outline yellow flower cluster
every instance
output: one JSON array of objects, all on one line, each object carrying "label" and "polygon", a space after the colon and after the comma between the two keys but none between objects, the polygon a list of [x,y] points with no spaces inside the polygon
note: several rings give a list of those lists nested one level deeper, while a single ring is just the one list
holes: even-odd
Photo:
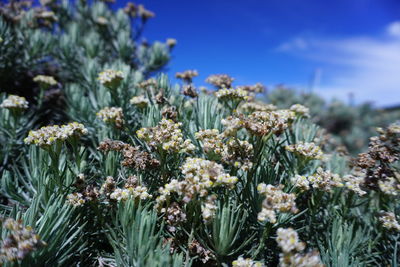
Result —
[{"label": "yellow flower cluster", "polygon": [[282,190],[284,186],[282,185],[276,186],[276,187],[270,184],[267,185],[263,183],[258,185],[257,189],[260,194],[264,195],[265,198],[262,204],[262,209],[258,216],[258,221],[268,221],[272,223],[276,223],[276,212],[283,212],[288,213],[286,212],[296,213],[297,211],[295,200],[296,198],[295,194],[291,194],[285,193]]},{"label": "yellow flower cluster", "polygon": [[157,207],[160,208],[163,203],[167,200],[172,193],[176,193],[181,196],[184,196],[183,201],[188,202],[196,196],[204,197],[208,195],[208,191],[213,187],[224,186],[232,189],[239,179],[224,172],[223,166],[212,161],[199,158],[187,158],[184,164],[182,165],[181,170],[185,177],[185,179],[181,181],[174,179],[164,186],[159,189],[160,196],[157,199]]},{"label": "yellow flower cluster", "polygon": [[266,266],[262,263],[258,261],[255,261],[249,258],[243,258],[241,255],[238,259],[232,262],[232,266],[235,267],[263,267]]},{"label": "yellow flower cluster", "polygon": [[147,142],[150,146],[156,148],[161,147],[163,150],[181,153],[190,153],[195,150],[195,146],[192,143],[190,139],[184,140],[182,132],[180,128],[182,125],[182,123],[175,123],[174,121],[166,119],[162,119],[157,126],[149,128],[141,128],[137,133],[138,138],[143,140]]},{"label": "yellow flower cluster", "polygon": [[299,267],[323,267],[318,251],[313,251],[306,253],[302,253],[305,248],[305,243],[300,241],[297,232],[291,228],[278,228],[277,232],[277,236],[276,240],[283,253],[280,254],[280,267],[292,267],[294,266]]},{"label": "yellow flower cluster", "polygon": [[303,117],[308,117],[306,118],[310,117],[309,110],[310,109],[300,104],[295,104],[290,107],[290,110],[296,113],[296,115]]},{"label": "yellow flower cluster", "polygon": [[20,260],[24,258],[30,253],[46,245],[46,243],[40,239],[40,238],[33,230],[30,226],[24,227],[20,221],[16,221],[13,219],[6,219],[2,225],[3,228],[8,230],[11,232],[9,236],[5,237],[1,245],[0,252],[0,265],[8,261],[14,262]]},{"label": "yellow flower cluster", "polygon": [[299,143],[291,145],[286,146],[285,149],[295,154],[310,160],[318,159],[319,160],[323,159],[323,153],[320,147],[314,143],[299,142]]},{"label": "yellow flower cluster", "polygon": [[123,80],[124,76],[122,71],[116,71],[111,69],[107,69],[99,73],[98,78],[99,82],[105,86],[110,88],[114,88],[118,87],[122,80]]},{"label": "yellow flower cluster", "polygon": [[16,95],[10,95],[5,99],[4,99],[0,106],[2,108],[14,110],[20,110],[27,109],[29,105],[30,104],[26,101],[25,97],[21,97]]},{"label": "yellow flower cluster", "polygon": [[382,212],[382,213],[379,218],[379,221],[382,223],[383,227],[384,227],[390,230],[400,231],[400,225],[397,220],[395,214],[391,212]]},{"label": "yellow flower cluster", "polygon": [[248,91],[244,90],[240,88],[233,89],[221,88],[215,94],[217,98],[222,100],[223,101],[231,100],[238,101],[247,100],[249,99],[249,95]]},{"label": "yellow flower cluster", "polygon": [[57,85],[57,81],[51,76],[42,75],[38,75],[34,77],[33,81],[36,82],[45,87],[48,87]]},{"label": "yellow flower cluster", "polygon": [[28,137],[25,138],[24,141],[26,144],[34,144],[43,147],[49,146],[57,142],[62,142],[67,140],[73,137],[79,137],[88,133],[88,130],[83,126],[85,125],[75,122],[73,122],[66,125],[58,125],[41,127],[40,130],[30,131]]},{"label": "yellow flower cluster", "polygon": [[122,128],[124,123],[124,118],[122,110],[122,108],[118,107],[106,107],[97,112],[96,115],[97,117],[106,123],[113,124],[118,128]]},{"label": "yellow flower cluster", "polygon": [[329,170],[325,172],[322,168],[318,168],[316,172],[312,175],[307,177],[303,176],[297,175],[291,179],[291,180],[295,187],[297,187],[304,191],[309,190],[310,186],[316,189],[329,192],[335,187],[343,187],[342,178],[337,174],[331,173]]},{"label": "yellow flower cluster", "polygon": [[139,108],[145,108],[149,105],[149,101],[145,96],[141,95],[139,96],[135,96],[130,99],[130,104],[137,106]]}]

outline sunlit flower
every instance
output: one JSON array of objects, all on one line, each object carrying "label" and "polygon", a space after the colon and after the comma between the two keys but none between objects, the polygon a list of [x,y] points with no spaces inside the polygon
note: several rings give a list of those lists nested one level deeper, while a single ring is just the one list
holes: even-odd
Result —
[{"label": "sunlit flower", "polygon": [[315,159],[319,159],[319,160],[323,159],[323,153],[320,147],[315,144],[316,143],[311,143],[299,142],[299,143],[291,145],[286,146],[285,149],[301,157],[312,160]]},{"label": "sunlit flower", "polygon": [[232,83],[234,79],[228,75],[224,74],[217,74],[215,75],[210,75],[206,80],[206,82],[211,84],[218,88],[230,88]]},{"label": "sunlit flower", "polygon": [[232,89],[224,88],[220,88],[215,94],[217,98],[223,101],[231,100],[236,101],[248,100],[249,99],[249,95],[248,92],[240,88]]},{"label": "sunlit flower", "polygon": [[16,95],[10,95],[5,99],[4,99],[0,106],[2,108],[13,110],[23,110],[28,108],[29,104],[26,100],[25,97],[21,97]]},{"label": "sunlit flower", "polygon": [[38,75],[34,77],[33,81],[40,84],[41,86],[45,88],[50,88],[48,87],[54,86],[58,84],[56,80],[51,76],[42,75]]},{"label": "sunlit flower", "polygon": [[206,198],[206,201],[204,201],[201,207],[202,214],[203,220],[205,223],[209,223],[214,217],[216,213],[217,208],[216,201],[216,195],[211,195]]},{"label": "sunlit flower", "polygon": [[96,116],[104,122],[107,123],[115,125],[115,127],[120,128],[122,128],[124,123],[124,117],[122,112],[122,108],[116,107],[106,107],[96,113]]},{"label": "sunlit flower", "polygon": [[146,108],[149,104],[150,103],[148,99],[145,96],[141,95],[139,96],[134,96],[134,97],[130,99],[130,104],[132,104],[138,107],[139,108]]},{"label": "sunlit flower", "polygon": [[143,128],[137,131],[138,138],[143,140],[147,142],[150,146],[155,147],[159,147],[166,151],[176,152],[181,153],[191,153],[195,148],[190,139],[183,140],[183,136],[182,131],[180,128],[182,124],[180,123],[176,123],[172,120],[162,119],[157,126],[149,128]]},{"label": "sunlit flower", "polygon": [[66,125],[58,125],[41,127],[40,130],[30,131],[28,137],[25,138],[24,141],[26,144],[34,144],[43,147],[50,146],[57,142],[62,142],[67,140],[71,138],[78,138],[83,135],[87,135],[88,131],[84,126],[85,125],[75,122],[73,122]]},{"label": "sunlit flower", "polygon": [[176,78],[181,79],[187,83],[192,83],[192,80],[193,78],[198,76],[198,74],[197,70],[187,70],[183,72],[177,72],[175,75]]},{"label": "sunlit flower", "polygon": [[[292,184],[296,187],[300,188],[303,191],[309,190],[310,187],[324,191],[330,192],[335,187],[343,187],[343,179],[337,174],[332,173],[329,171],[325,171],[319,167],[316,172],[312,175],[308,176],[309,177],[297,175],[291,179]],[[347,177],[347,186],[354,191],[357,191],[358,193],[362,193],[360,188],[356,188],[356,186],[353,181],[350,180],[350,177]],[[350,184],[351,181],[354,184]]]},{"label": "sunlit flower", "polygon": [[295,202],[296,196],[293,194],[284,193],[282,190],[284,185],[280,185],[276,187],[270,184],[267,185],[263,183],[258,185],[257,189],[259,193],[265,197],[265,198],[262,204],[262,209],[258,216],[258,221],[268,221],[272,223],[276,223],[276,212],[286,212],[297,213],[296,203]]},{"label": "sunlit flower", "polygon": [[100,82],[100,83],[109,88],[113,89],[117,88],[120,84],[124,77],[123,72],[121,71],[117,71],[110,69],[108,69],[104,71],[99,73],[98,79]]},{"label": "sunlit flower", "polygon": [[86,201],[81,193],[72,193],[68,195],[67,196],[67,202],[72,205],[76,207],[84,205]]},{"label": "sunlit flower", "polygon": [[297,232],[291,228],[283,229],[285,228],[278,228],[277,232],[277,236],[276,240],[283,253],[280,253],[279,266],[284,267],[325,267],[322,263],[318,251],[313,251],[306,253],[303,252],[305,248],[305,243],[300,241]]},{"label": "sunlit flower", "polygon": [[277,231],[277,236],[276,240],[278,244],[278,245],[282,250],[285,253],[287,253],[295,251],[299,252],[304,250],[305,248],[305,243],[304,243],[299,240],[298,233],[294,230],[291,228],[283,229],[285,228],[279,228]]},{"label": "sunlit flower", "polygon": [[303,117],[310,117],[309,110],[310,109],[300,104],[295,104],[290,107],[290,110],[296,113],[296,115]]},{"label": "sunlit flower", "polygon": [[232,266],[235,267],[263,267],[266,266],[262,263],[258,261],[255,261],[249,258],[243,258],[241,255],[238,259],[232,262]]},{"label": "sunlit flower", "polygon": [[[221,186],[229,188],[233,188],[239,179],[224,172],[223,166],[212,161],[199,158],[187,158],[181,169],[185,179],[181,181],[173,179],[158,190],[160,194],[156,200],[157,203],[156,208],[163,210],[161,208],[164,202],[167,201],[172,193],[176,193],[183,198],[183,202],[188,202],[197,196],[201,198],[208,196],[209,190],[212,188]],[[208,207],[207,213],[212,210],[210,204]]]}]

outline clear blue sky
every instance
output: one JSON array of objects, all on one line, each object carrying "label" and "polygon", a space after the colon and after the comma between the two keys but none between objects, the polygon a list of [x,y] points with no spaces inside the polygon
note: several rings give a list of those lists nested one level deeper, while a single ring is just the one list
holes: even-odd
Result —
[{"label": "clear blue sky", "polygon": [[[310,80],[314,80],[314,90],[327,98],[337,97],[345,100],[351,91],[357,102],[371,101],[380,106],[400,104],[400,0],[249,0],[245,1],[233,0],[204,0],[200,1],[166,0],[141,0],[145,6],[156,13],[156,17],[149,21],[144,35],[150,41],[158,40],[163,41],[168,37],[176,38],[178,43],[173,53],[173,58],[169,66],[169,73],[190,69],[197,69],[201,75],[194,81],[200,85],[208,75],[216,73],[226,73],[236,78],[236,84],[249,84],[260,82],[270,86],[282,83],[305,90],[309,89]],[[117,0],[116,6],[124,6],[127,1]]]}]

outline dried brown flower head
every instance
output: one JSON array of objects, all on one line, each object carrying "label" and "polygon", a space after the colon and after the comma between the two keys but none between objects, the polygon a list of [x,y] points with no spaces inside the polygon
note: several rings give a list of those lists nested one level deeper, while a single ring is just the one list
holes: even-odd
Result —
[{"label": "dried brown flower head", "polygon": [[211,84],[218,88],[231,88],[232,83],[234,79],[226,74],[218,74],[214,75],[210,75],[206,80],[206,82]]},{"label": "dried brown flower head", "polygon": [[198,76],[198,74],[197,70],[187,70],[183,72],[177,72],[175,75],[175,77],[182,80],[187,83],[192,83],[192,80],[193,78]]}]

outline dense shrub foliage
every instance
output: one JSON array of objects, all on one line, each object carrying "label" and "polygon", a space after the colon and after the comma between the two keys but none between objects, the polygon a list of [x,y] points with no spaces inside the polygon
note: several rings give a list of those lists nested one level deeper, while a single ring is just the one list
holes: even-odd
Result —
[{"label": "dense shrub foliage", "polygon": [[[367,105],[352,107],[336,102],[326,103],[314,94],[297,94],[281,88],[266,93],[263,85],[236,85],[233,78],[223,73],[206,78],[211,87],[198,89],[195,83],[198,71],[190,70],[175,74],[179,82],[174,86],[163,72],[176,41],[172,39],[151,44],[141,40],[144,26],[155,14],[140,5],[130,3],[122,10],[113,10],[110,1],[75,2],[43,0],[39,7],[31,7],[28,2],[14,1],[0,6],[0,84],[1,92],[0,127],[1,225],[0,265],[9,266],[344,266],[397,266],[400,225],[397,220],[400,185],[399,161],[400,151],[400,128],[395,113],[380,113]],[[362,150],[358,156],[351,155]],[[269,102],[261,101],[266,96]]]}]

